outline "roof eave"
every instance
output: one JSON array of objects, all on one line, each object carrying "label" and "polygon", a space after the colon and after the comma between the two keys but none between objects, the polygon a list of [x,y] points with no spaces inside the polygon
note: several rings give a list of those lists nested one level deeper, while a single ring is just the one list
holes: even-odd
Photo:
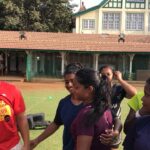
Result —
[{"label": "roof eave", "polygon": [[110,0],[103,0],[101,3],[96,6],[90,8],[83,11],[80,11],[74,14],[72,15],[76,17],[79,16],[80,16],[87,13],[91,11],[93,11],[101,7],[107,2]]}]

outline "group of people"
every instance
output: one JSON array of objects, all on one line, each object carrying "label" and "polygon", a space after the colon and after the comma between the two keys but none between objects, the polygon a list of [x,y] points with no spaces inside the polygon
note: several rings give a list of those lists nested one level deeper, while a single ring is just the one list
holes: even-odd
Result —
[{"label": "group of people", "polygon": [[[0,150],[26,150],[33,149],[41,142],[56,132],[62,124],[64,125],[63,138],[63,150],[117,150],[121,142],[121,133],[122,129],[121,116],[121,109],[120,105],[124,97],[132,100],[129,100],[130,111],[125,122],[124,129],[126,137],[123,143],[124,150],[143,150],[143,145],[145,150],[149,150],[150,146],[149,142],[146,142],[150,136],[150,87],[150,77],[146,82],[143,93],[139,96],[135,87],[123,80],[121,72],[115,71],[108,65],[102,66],[98,72],[92,69],[85,68],[79,63],[73,63],[66,66],[64,76],[65,86],[69,93],[69,95],[60,100],[53,122],[37,137],[29,142],[29,134],[27,121],[24,113],[25,107],[21,94],[14,86],[4,82],[1,83],[0,89],[0,133],[2,133],[0,139]],[[23,140],[23,144],[22,146],[19,138],[18,131],[20,131]],[[117,80],[119,84],[113,83],[113,78]],[[140,101],[140,106],[135,105]]]}]

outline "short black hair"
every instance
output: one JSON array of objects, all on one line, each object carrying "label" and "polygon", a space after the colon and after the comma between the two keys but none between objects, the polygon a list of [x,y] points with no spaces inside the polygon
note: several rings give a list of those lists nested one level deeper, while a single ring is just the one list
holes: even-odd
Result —
[{"label": "short black hair", "polygon": [[64,76],[67,74],[77,74],[75,73],[84,67],[79,63],[74,62],[76,63],[71,63],[69,64],[65,67]]},{"label": "short black hair", "polygon": [[103,69],[108,68],[110,68],[112,71],[113,73],[114,69],[109,65],[104,65],[99,68],[99,73],[101,73]]}]

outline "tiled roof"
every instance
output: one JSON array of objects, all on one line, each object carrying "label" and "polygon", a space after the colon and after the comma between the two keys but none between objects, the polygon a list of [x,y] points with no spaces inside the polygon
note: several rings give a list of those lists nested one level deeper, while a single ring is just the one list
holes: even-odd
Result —
[{"label": "tiled roof", "polygon": [[61,33],[41,32],[25,32],[26,38],[28,39],[24,39],[22,40],[18,37],[20,36],[19,32],[15,31],[0,31],[0,49],[15,49],[36,50],[51,50],[78,51],[82,51],[109,52],[150,52],[150,35],[125,35],[125,40],[124,44],[123,42],[118,43],[118,35],[114,35],[94,34],[85,34],[65,33]]}]

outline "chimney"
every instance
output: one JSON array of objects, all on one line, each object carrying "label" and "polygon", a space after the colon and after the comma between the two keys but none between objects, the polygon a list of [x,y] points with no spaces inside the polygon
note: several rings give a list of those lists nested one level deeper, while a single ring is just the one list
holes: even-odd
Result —
[{"label": "chimney", "polygon": [[80,6],[80,7],[79,11],[83,11],[86,10],[84,3],[83,1]]}]

